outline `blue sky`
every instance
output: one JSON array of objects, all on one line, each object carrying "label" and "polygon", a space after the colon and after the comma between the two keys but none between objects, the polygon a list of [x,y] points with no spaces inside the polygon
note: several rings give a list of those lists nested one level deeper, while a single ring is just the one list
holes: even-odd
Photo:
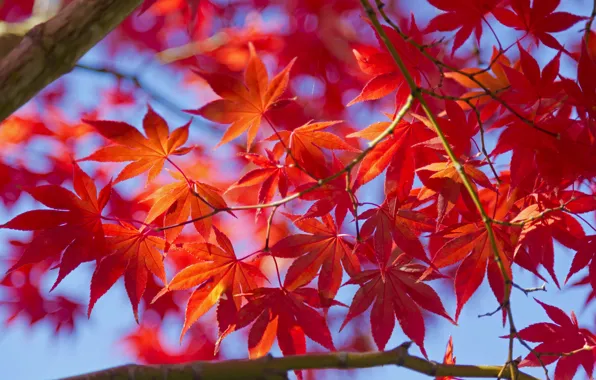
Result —
[{"label": "blue sky", "polygon": [[[131,362],[131,358],[118,342],[122,336],[133,329],[135,323],[121,281],[98,302],[90,319],[82,321],[73,336],[61,335],[57,337],[43,323],[30,328],[19,319],[8,328],[0,327],[0,366],[6,379],[50,379],[73,375]],[[436,318],[434,324],[427,327],[426,347],[431,358],[438,361],[442,359],[448,337],[453,336],[458,364],[500,364],[506,361],[507,340],[496,338],[508,332],[501,325],[499,315],[480,319],[476,315],[494,310],[498,305],[485,282],[463,311],[457,327]],[[556,305],[567,312],[574,310],[578,313],[580,323],[593,327],[596,303],[585,308],[585,291],[565,288],[559,291],[551,284],[547,284],[548,291],[532,294],[542,301]],[[157,67],[150,67],[144,75],[153,80],[158,72],[160,79],[151,82],[155,89],[163,92],[173,99],[183,108],[191,108],[203,103],[188,91],[171,88],[178,79]],[[513,291],[512,301],[516,324],[520,328],[536,322],[548,320],[541,308],[529,297],[518,291]],[[59,290],[75,297],[86,305],[92,265],[86,264],[67,277],[60,286]],[[94,74],[75,71],[70,78],[79,84],[73,97],[80,101],[93,103],[96,92],[88,92],[89,85],[107,87],[113,83],[111,78]],[[360,371],[360,377],[377,378],[404,376],[409,379],[427,379],[429,377],[394,367],[388,367]],[[10,212],[0,207],[0,223],[35,206],[29,197],[23,196]],[[569,268],[572,256],[565,248],[557,247],[556,271],[559,278],[564,279]],[[138,126],[146,105],[140,101],[135,108],[113,114],[114,118],[126,120]],[[236,357],[243,356],[247,343],[232,336],[223,346],[224,351]],[[214,136],[201,127],[201,121],[196,119],[191,130],[191,138],[206,141],[209,146],[215,146]],[[166,320],[165,329],[171,344],[175,348],[181,325],[180,320]],[[587,14],[588,1],[563,0],[562,8],[574,13]],[[174,127],[188,120],[163,108],[152,102],[156,110],[165,116]],[[526,287],[542,285],[531,276],[521,272],[513,274],[517,283]],[[132,56],[118,63],[118,68],[133,70],[143,59]],[[91,64],[103,62],[100,49],[95,49],[83,58],[83,62]],[[25,235],[0,229],[0,258],[7,239]],[[398,345],[407,339],[397,326],[387,348]],[[341,289],[339,296],[341,301],[349,302],[356,287]],[[456,306],[451,298],[443,297],[448,313],[453,314]],[[49,290],[54,278],[47,275],[45,290]],[[525,356],[526,351],[518,346],[514,355]],[[538,55],[541,66],[551,57]],[[543,375],[541,369],[527,371],[539,377]],[[570,66],[563,66],[563,73],[570,73]],[[451,290],[438,287],[444,295]],[[6,315],[0,307],[0,321]],[[580,24],[571,29],[577,33]],[[573,278],[580,278],[584,272]],[[419,353],[416,348],[411,353]]]}]

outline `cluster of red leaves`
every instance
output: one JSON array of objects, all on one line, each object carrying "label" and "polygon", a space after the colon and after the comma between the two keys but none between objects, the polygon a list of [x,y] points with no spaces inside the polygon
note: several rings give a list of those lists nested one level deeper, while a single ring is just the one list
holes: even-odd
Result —
[{"label": "cluster of red leaves", "polygon": [[[586,17],[558,11],[559,0],[428,1],[442,12],[422,28],[389,5],[386,9],[400,27],[382,27],[436,116],[440,132],[416,101],[399,123],[391,122],[412,91],[380,35],[367,39],[347,29],[364,30],[371,25],[348,16],[360,7],[357,1],[283,2],[277,11],[294,17],[295,29],[282,36],[254,25],[220,27],[245,10],[235,3],[223,8],[218,2],[146,0],[139,14],[125,21],[104,44],[117,57],[129,40],[139,51],[166,51],[184,29],[191,54],[173,59],[178,70],[190,65],[218,98],[186,113],[226,126],[216,147],[232,150],[239,162],[212,157],[203,151],[205,140],[185,147],[192,134],[191,122],[172,130],[164,118],[149,106],[142,123],[144,134],[131,124],[108,120],[104,110],[83,115],[82,123],[69,123],[57,108],[69,88],[53,87],[39,99],[48,112],[27,111],[0,124],[0,199],[11,208],[24,192],[47,208],[22,212],[0,228],[33,232],[31,239],[11,261],[1,284],[8,291],[0,306],[9,310],[8,323],[21,314],[32,324],[47,318],[56,330],[73,329],[82,307],[65,296],[44,297],[39,277],[58,269],[53,289],[80,264],[92,262],[88,316],[99,299],[122,278],[136,320],[142,324],[124,340],[140,361],[153,364],[215,358],[224,339],[234,332],[245,335],[250,358],[264,356],[277,343],[284,356],[307,352],[307,337],[328,351],[340,346],[329,322],[331,313],[341,313],[341,330],[355,327],[352,321],[369,310],[371,336],[379,349],[384,349],[397,324],[425,355],[426,311],[455,322],[486,278],[498,305],[509,295],[516,267],[544,281],[543,269],[557,287],[561,286],[555,268],[555,242],[575,252],[566,282],[582,271],[593,295],[596,290],[596,238],[585,232],[596,209],[596,87],[593,36],[575,51],[552,35],[569,29]],[[554,323],[538,323],[518,332],[524,341],[541,342],[520,366],[556,363],[555,377],[571,378],[581,364],[590,376],[594,365],[595,335],[555,307],[540,303]],[[465,45],[472,32],[480,44],[491,15],[512,32],[523,32],[509,48],[493,47],[489,66],[473,67]],[[192,341],[180,350],[169,350],[146,316],[184,315],[181,337],[192,334]],[[52,166],[43,173],[12,157],[17,149],[35,147],[35,138],[58,144],[52,153],[43,156]],[[115,89],[102,100],[101,108],[123,107],[136,102],[135,94],[121,87],[121,75]],[[385,110],[389,119],[359,128],[350,111]],[[0,10],[2,20],[19,19],[31,12],[28,5],[5,1]],[[453,283],[454,315],[442,306],[451,289],[434,290],[429,283],[440,278]],[[300,88],[306,75],[323,82],[321,93],[305,100]],[[79,159],[80,142],[89,135],[105,139],[96,151]],[[542,70],[534,56],[539,43],[555,51]],[[477,202],[491,215],[495,241],[489,235]],[[575,75],[567,79],[561,72],[562,60],[569,59]],[[437,133],[444,134],[457,161],[451,160]],[[343,285],[354,291],[351,300],[338,296]],[[135,25],[134,17],[151,18],[148,28]],[[484,140],[489,131],[497,142],[489,151]],[[454,364],[452,340],[443,361]],[[447,32],[455,32],[451,43],[435,39]],[[203,333],[211,324],[217,324],[217,336]],[[114,178],[114,165],[108,163],[127,163]],[[497,171],[494,162],[507,160],[506,169]],[[278,72],[271,78],[268,70],[276,61]],[[133,186],[146,174],[145,188]],[[192,73],[184,80],[193,84],[198,78]],[[236,142],[246,132],[246,144]]]},{"label": "cluster of red leaves", "polygon": [[588,374],[592,374],[594,369],[594,355],[596,351],[596,335],[584,328],[579,327],[575,313],[571,311],[571,318],[560,309],[537,300],[553,323],[545,322],[533,324],[519,331],[519,337],[528,342],[541,342],[520,362],[519,367],[532,366],[543,366],[557,361],[554,375],[556,379],[572,379],[581,365]]}]

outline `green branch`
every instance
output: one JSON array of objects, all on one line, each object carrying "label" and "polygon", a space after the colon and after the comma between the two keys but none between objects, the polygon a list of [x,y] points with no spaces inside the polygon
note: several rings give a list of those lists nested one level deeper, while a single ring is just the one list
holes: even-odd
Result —
[{"label": "green branch", "polygon": [[486,230],[493,255],[493,257],[499,268],[504,280],[504,295],[502,305],[507,314],[510,330],[510,336],[508,355],[506,366],[502,367],[503,371],[508,366],[511,378],[518,379],[517,373],[517,369],[513,364],[513,339],[518,336],[514,322],[510,304],[510,297],[512,280],[509,276],[500,255],[496,237],[492,226],[493,220],[487,213],[482,204],[479,196],[473,184],[456,156],[439,124],[437,119],[423,96],[421,89],[415,82],[411,74],[405,65],[397,50],[383,29],[372,6],[368,0],[361,0],[361,3],[381,41],[385,45],[411,90],[412,94],[420,104],[432,127],[435,131],[441,142],[443,147],[458,173],[463,185],[466,189],[479,213]]}]

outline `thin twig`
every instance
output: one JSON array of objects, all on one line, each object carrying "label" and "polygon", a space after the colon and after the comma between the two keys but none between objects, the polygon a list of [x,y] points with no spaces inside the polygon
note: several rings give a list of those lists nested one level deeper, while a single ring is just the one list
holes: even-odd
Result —
[{"label": "thin twig", "polygon": [[326,178],[318,180],[316,184],[308,188],[276,201],[265,204],[258,204],[220,208],[216,208],[212,212],[190,220],[175,224],[154,229],[157,231],[161,231],[182,226],[188,224],[207,218],[222,212],[262,209],[274,207],[283,205],[289,202],[315,190],[330,182],[348,172],[361,161],[383,140],[392,133],[398,124],[403,118],[411,107],[413,103],[414,97],[410,95],[405,103],[399,111],[394,119],[386,129],[373,140],[369,142],[368,147],[362,151],[359,155],[354,158],[341,170],[333,174]]},{"label": "thin twig", "polygon": [[524,288],[520,286],[513,282],[512,281],[512,286],[523,292],[526,296],[533,292],[542,291],[546,292],[546,283],[543,283],[540,287]]}]

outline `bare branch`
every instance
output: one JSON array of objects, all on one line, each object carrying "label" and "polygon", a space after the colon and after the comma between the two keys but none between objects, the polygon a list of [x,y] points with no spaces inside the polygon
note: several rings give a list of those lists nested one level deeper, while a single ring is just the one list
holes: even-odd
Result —
[{"label": "bare branch", "polygon": [[[254,360],[244,359],[217,361],[200,361],[179,365],[169,365],[155,366],[131,364],[87,374],[67,378],[62,380],[93,380],[123,378],[133,378],[137,380],[150,379],[199,379],[203,380],[220,379],[255,379],[259,378],[276,379],[282,379],[287,378],[287,372],[293,370],[320,369],[344,369],[367,368],[388,365],[397,365],[432,377],[439,376],[451,376],[471,378],[498,378],[503,366],[461,365],[441,364],[429,361],[423,358],[411,355],[407,351],[412,342],[407,342],[390,351],[356,353],[352,352],[333,352],[322,354],[310,354],[290,356],[276,358],[269,356]],[[517,372],[517,380],[536,380],[536,378],[522,372]],[[501,373],[501,378],[510,379],[509,372]]]},{"label": "bare branch", "polygon": [[5,119],[49,84],[71,70],[79,59],[118,25],[140,5],[143,0],[74,0],[66,6],[55,16],[45,23],[38,24],[28,31],[17,46],[0,60],[0,121]]}]

